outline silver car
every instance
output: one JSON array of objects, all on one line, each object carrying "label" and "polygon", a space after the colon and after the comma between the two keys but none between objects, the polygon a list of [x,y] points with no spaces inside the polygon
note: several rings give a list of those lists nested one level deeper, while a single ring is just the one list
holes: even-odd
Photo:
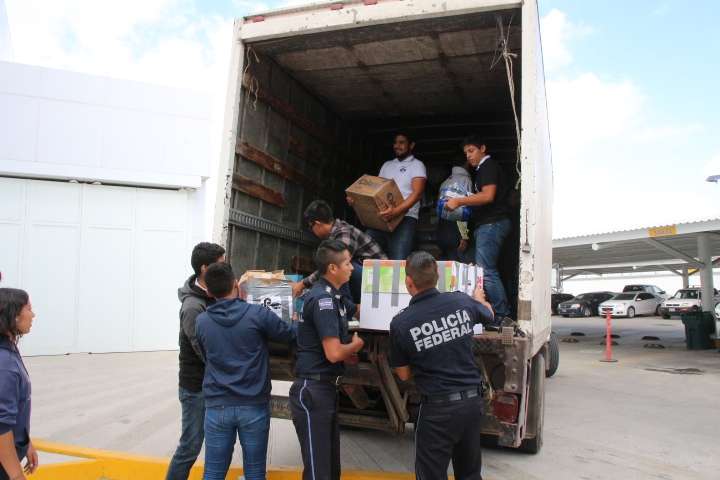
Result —
[{"label": "silver car", "polygon": [[643,292],[628,292],[615,295],[614,297],[600,304],[599,309],[600,316],[605,316],[609,313],[612,317],[619,316],[624,316],[629,318],[633,318],[637,315],[659,315],[659,308],[664,299],[651,293]]}]

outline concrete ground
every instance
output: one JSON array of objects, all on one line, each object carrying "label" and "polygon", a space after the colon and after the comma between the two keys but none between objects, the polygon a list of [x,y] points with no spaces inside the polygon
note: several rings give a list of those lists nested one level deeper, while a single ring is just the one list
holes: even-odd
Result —
[{"label": "concrete ground", "polygon": [[[686,351],[682,322],[651,317],[614,320],[614,332],[620,335],[614,354],[617,364],[601,363],[604,320],[599,318],[554,319],[554,329],[562,339],[577,338],[577,343],[562,343],[559,372],[547,382],[544,448],[537,456],[510,450],[484,450],[484,479],[498,479],[715,479],[720,477],[718,401],[720,394],[720,355],[716,350]],[[80,355],[27,358],[27,364],[33,381],[33,435],[58,442],[158,456],[171,456],[179,434],[180,412],[177,396],[177,351],[124,354]],[[359,430],[343,430],[341,442],[343,469],[412,471],[413,459],[412,427],[402,436]],[[274,466],[301,466],[299,447],[290,421],[272,419],[268,462]],[[274,387],[276,393],[286,392],[288,385],[279,381]],[[643,348],[646,343],[660,343],[665,349]],[[646,334],[659,337],[659,341],[641,340]],[[45,454],[40,461],[52,462],[55,458]],[[241,463],[237,447],[234,462]],[[586,336],[570,337],[573,331]]]}]

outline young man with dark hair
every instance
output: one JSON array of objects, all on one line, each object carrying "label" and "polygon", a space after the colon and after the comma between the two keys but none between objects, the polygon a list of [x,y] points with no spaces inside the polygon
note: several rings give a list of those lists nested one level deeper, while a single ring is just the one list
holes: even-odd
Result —
[{"label": "young man with dark hair", "polygon": [[196,336],[206,366],[202,388],[206,406],[205,419],[205,463],[204,480],[225,480],[233,452],[235,437],[239,438],[242,447],[244,477],[248,480],[265,480],[267,450],[270,420],[269,402],[271,388],[268,341],[291,342],[296,337],[291,325],[260,305],[249,304],[238,297],[238,287],[231,265],[224,263],[215,263],[208,267],[205,278],[208,291],[217,301],[197,317]]},{"label": "young man with dark hair", "polygon": [[347,245],[337,240],[326,240],[321,243],[315,255],[315,262],[321,277],[312,287],[304,303],[302,319],[298,326],[295,380],[290,390],[289,397],[293,421],[300,442],[304,467],[303,480],[340,480],[339,426],[337,416],[338,388],[344,372],[344,361],[355,355],[363,348],[364,342],[356,333],[351,337],[348,330],[348,319],[356,313],[356,307],[348,298],[340,293],[340,287],[349,281],[353,268]]},{"label": "young man with dark hair", "polygon": [[483,268],[485,287],[498,319],[508,316],[510,312],[505,289],[497,268],[498,258],[504,241],[511,231],[509,198],[510,188],[499,165],[487,152],[487,147],[480,137],[473,135],[464,139],[462,145],[471,170],[474,194],[461,198],[450,199],[446,204],[446,208],[453,210],[461,206],[470,206],[472,210],[472,222],[474,226],[475,252],[475,263]]},{"label": "young man with dark hair", "polygon": [[[360,303],[362,276],[362,264],[365,259],[386,259],[387,257],[374,239],[354,226],[342,220],[335,219],[330,205],[321,200],[315,200],[308,205],[304,212],[304,222],[315,236],[323,241],[328,239],[341,241],[347,246],[352,256],[353,271],[350,280],[345,288],[349,289],[349,293],[354,303]],[[294,296],[299,296],[305,288],[310,288],[320,277],[320,273],[317,271],[300,281],[292,285]]]},{"label": "young man with dark hair", "polygon": [[[385,162],[380,169],[379,176],[385,178],[394,180],[403,196],[402,203],[378,213],[388,222],[398,217],[404,218],[392,233],[368,228],[367,233],[379,243],[390,258],[398,260],[406,258],[411,252],[413,247],[416,227],[419,215],[420,201],[424,193],[427,177],[426,168],[422,161],[414,157],[413,152],[415,145],[412,137],[406,132],[398,132],[394,138],[393,148],[396,158]],[[347,202],[352,203],[349,197]]]},{"label": "young man with dark hair", "polygon": [[459,480],[481,480],[481,456],[480,452],[481,420],[483,410],[482,377],[475,363],[473,351],[473,325],[477,323],[491,323],[493,319],[492,307],[485,300],[482,289],[476,288],[473,298],[461,292],[440,293],[435,287],[438,279],[437,263],[428,252],[415,252],[407,258],[405,284],[412,298],[408,307],[393,318],[390,327],[390,363],[399,378],[406,381],[412,378],[421,397],[421,404],[415,428],[415,470],[417,479],[436,479],[447,478],[447,469],[452,459],[455,478]]},{"label": "young man with dark hair", "polygon": [[179,443],[170,463],[166,478],[168,480],[186,480],[201,450],[204,438],[203,426],[205,411],[202,389],[202,383],[205,366],[199,354],[199,348],[195,334],[195,325],[197,316],[206,310],[207,306],[215,302],[207,292],[205,277],[208,266],[214,263],[225,261],[225,251],[223,247],[214,243],[202,242],[195,246],[191,255],[191,265],[194,272],[178,291],[178,297],[181,303],[180,314],[179,351],[179,395],[182,411],[182,430]]}]

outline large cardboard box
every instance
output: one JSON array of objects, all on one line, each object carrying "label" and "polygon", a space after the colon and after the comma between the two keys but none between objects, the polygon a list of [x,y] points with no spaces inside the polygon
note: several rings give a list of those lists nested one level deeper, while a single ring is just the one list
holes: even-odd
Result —
[{"label": "large cardboard box", "polygon": [[403,219],[401,215],[390,222],[386,222],[378,213],[390,207],[396,206],[403,201],[403,197],[394,180],[368,175],[364,175],[346,189],[346,194],[354,201],[353,207],[359,219],[364,226],[388,232],[392,232]]},{"label": "large cardboard box", "polygon": [[[363,264],[363,273],[361,299],[360,328],[364,330],[373,330],[388,331],[392,318],[409,305],[411,297],[405,286],[405,260],[365,260]],[[463,291],[471,296],[477,284],[483,286],[483,269],[478,266],[449,261],[437,261],[439,277],[437,287],[440,292]],[[482,332],[481,327],[475,330],[476,335]]]}]

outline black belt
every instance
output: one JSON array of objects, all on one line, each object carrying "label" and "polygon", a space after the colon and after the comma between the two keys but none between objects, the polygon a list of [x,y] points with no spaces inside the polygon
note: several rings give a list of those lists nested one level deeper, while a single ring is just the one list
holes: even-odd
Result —
[{"label": "black belt", "polygon": [[440,395],[422,396],[421,399],[422,403],[443,403],[463,400],[476,397],[480,395],[480,388],[478,387],[473,389],[464,391],[455,392],[448,394]]},{"label": "black belt", "polygon": [[343,377],[341,376],[337,376],[317,374],[311,374],[299,376],[299,378],[325,382],[328,382],[336,386],[340,385]]}]

